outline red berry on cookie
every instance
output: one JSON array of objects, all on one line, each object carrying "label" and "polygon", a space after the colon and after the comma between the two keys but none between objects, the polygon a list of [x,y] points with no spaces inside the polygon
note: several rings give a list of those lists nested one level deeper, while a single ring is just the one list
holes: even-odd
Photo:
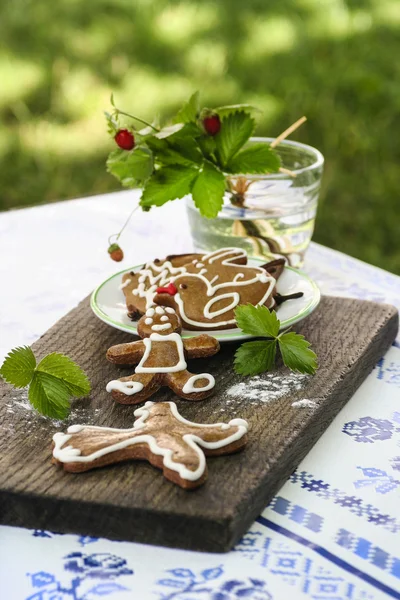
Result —
[{"label": "red berry on cookie", "polygon": [[134,148],[135,144],[135,139],[133,135],[129,130],[125,129],[120,129],[116,134],[114,138],[117,144],[121,149],[126,150],[130,150]]}]

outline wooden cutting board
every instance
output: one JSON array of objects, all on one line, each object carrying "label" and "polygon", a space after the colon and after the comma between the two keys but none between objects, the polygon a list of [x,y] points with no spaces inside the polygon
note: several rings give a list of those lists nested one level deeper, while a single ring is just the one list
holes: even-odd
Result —
[{"label": "wooden cutting board", "polygon": [[212,358],[193,361],[188,368],[194,372],[208,371],[216,375],[217,393],[204,402],[193,403],[176,398],[169,390],[160,391],[152,400],[176,400],[180,412],[187,419],[199,422],[216,422],[241,417],[249,421],[249,443],[243,452],[232,456],[208,458],[209,478],[204,486],[194,491],[185,491],[165,480],[160,471],[146,463],[131,462],[79,474],[69,474],[51,464],[51,440],[55,431],[64,431],[73,423],[127,428],[132,426],[135,407],[116,404],[105,390],[107,381],[132,372],[132,367],[124,371],[106,361],[105,352],[109,346],[131,340],[130,336],[103,324],[91,312],[87,298],[53,327],[32,346],[38,359],[51,351],[60,351],[70,356],[85,369],[92,383],[91,398],[73,401],[71,417],[65,422],[58,424],[29,410],[26,391],[14,389],[0,382],[0,521],[4,524],[155,544],[207,551],[227,551],[235,544],[297,466],[394,340],[398,327],[398,313],[392,306],[350,299],[324,297],[316,311],[295,328],[307,337],[319,357],[320,368],[315,376],[293,375],[281,366],[276,372],[255,378],[244,378],[234,374],[232,363],[237,344],[224,344],[220,353]]}]

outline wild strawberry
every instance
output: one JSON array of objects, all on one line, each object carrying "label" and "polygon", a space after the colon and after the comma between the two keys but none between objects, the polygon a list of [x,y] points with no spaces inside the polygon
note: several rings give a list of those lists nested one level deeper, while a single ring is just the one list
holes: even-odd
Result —
[{"label": "wild strawberry", "polygon": [[203,125],[205,130],[207,134],[213,136],[217,135],[220,130],[221,126],[221,124],[220,117],[216,114],[212,114],[214,115],[206,116],[203,120]]},{"label": "wild strawberry", "polygon": [[130,150],[134,148],[135,144],[135,139],[133,135],[129,130],[125,129],[120,129],[116,134],[114,138],[118,146],[122,149],[126,150]]},{"label": "wild strawberry", "polygon": [[118,244],[115,243],[110,245],[108,249],[108,253],[110,254],[110,258],[115,261],[118,262],[122,261],[124,257],[123,251],[122,250]]}]

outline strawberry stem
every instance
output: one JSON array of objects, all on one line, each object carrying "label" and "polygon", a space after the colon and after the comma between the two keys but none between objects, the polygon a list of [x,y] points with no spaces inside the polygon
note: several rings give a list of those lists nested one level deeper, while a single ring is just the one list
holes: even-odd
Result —
[{"label": "strawberry stem", "polygon": [[119,233],[115,233],[110,235],[108,239],[109,246],[110,244],[111,246],[111,238],[115,237],[114,243],[118,241],[122,233],[128,224],[131,218],[140,205],[139,204],[134,207],[134,208],[129,215]]},{"label": "strawberry stem", "polygon": [[151,128],[155,131],[159,132],[160,130],[145,120],[141,118],[135,116],[131,114],[116,108],[116,113],[118,113],[129,117],[142,123]]}]

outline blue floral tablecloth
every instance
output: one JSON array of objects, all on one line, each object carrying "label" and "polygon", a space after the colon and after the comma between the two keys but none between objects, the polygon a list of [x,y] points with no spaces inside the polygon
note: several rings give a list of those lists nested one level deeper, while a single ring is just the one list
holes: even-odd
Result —
[{"label": "blue floral tablecloth", "polygon": [[[400,598],[400,345],[397,340],[287,482],[231,553],[220,555],[189,552],[81,536],[56,534],[49,531],[0,527],[0,598],[6,600],[87,600],[106,599],[213,600],[307,598],[321,600]],[[31,343],[96,285],[115,270],[105,251],[109,234],[117,231],[135,200],[135,193],[126,192],[0,214],[0,274],[3,292],[0,296],[0,360],[13,346]],[[400,305],[400,278],[329,249],[312,243],[304,269],[319,283],[322,293],[354,297]],[[124,264],[136,264],[156,255],[191,250],[191,244],[185,215],[180,204],[136,216],[122,241],[127,259]]]}]

